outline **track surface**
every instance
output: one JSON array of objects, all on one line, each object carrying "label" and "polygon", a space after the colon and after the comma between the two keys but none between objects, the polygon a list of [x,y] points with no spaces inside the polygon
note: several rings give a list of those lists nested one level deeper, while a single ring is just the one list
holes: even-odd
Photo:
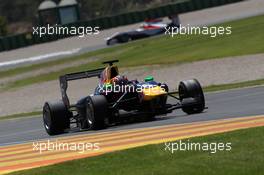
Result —
[{"label": "track surface", "polygon": [[[220,119],[242,117],[257,115],[262,115],[264,110],[264,87],[256,87],[215,93],[206,94],[206,102],[209,109],[205,112],[201,114],[192,115],[188,116],[179,110],[173,112],[166,117],[159,117],[156,121],[150,122],[146,122],[127,124],[111,127],[105,130],[101,131],[74,132],[62,135],[65,136],[101,132],[122,130],[136,128],[143,128],[173,124],[188,123],[200,121],[206,121]],[[42,117],[32,118],[16,120],[12,120],[4,121],[0,122],[0,146],[7,145],[35,140],[50,138],[55,138],[49,136],[46,134],[42,125]]]}]

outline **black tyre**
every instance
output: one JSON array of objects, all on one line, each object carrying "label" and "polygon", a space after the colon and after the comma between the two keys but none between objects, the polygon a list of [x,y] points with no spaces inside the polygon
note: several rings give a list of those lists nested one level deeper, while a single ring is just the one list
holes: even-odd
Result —
[{"label": "black tyre", "polygon": [[109,46],[114,45],[120,42],[118,40],[114,38],[115,39],[112,39],[108,40],[106,44]]},{"label": "black tyre", "polygon": [[43,108],[43,121],[46,132],[50,135],[55,135],[64,133],[64,130],[70,127],[70,114],[71,114],[67,109],[63,102],[62,101],[54,103],[46,102]]},{"label": "black tyre", "polygon": [[108,103],[106,98],[102,95],[97,95],[93,96],[90,96],[87,98],[86,109],[87,123],[88,121],[89,128],[95,130],[102,129],[106,127],[105,121],[107,117],[108,113]]},{"label": "black tyre", "polygon": [[201,86],[199,82],[195,79],[191,80],[189,80],[180,82],[179,87],[179,93],[180,101],[183,101],[183,99],[188,98],[193,98],[198,102],[194,105],[192,105],[184,107],[182,109],[185,113],[189,114],[202,113],[205,108],[205,100],[203,91]]},{"label": "black tyre", "polygon": [[132,40],[132,38],[128,35],[123,35],[120,39],[122,43],[126,43]]},{"label": "black tyre", "polygon": [[83,130],[89,129],[89,128],[86,116],[86,106],[78,108],[77,107],[78,114],[79,112],[80,119],[78,123],[77,122],[78,127],[79,127]]}]

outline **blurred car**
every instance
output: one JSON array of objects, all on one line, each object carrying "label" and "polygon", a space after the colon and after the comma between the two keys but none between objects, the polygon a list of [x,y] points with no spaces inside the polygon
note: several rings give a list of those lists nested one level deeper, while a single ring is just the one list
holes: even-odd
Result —
[{"label": "blurred car", "polygon": [[109,45],[113,45],[119,43],[125,43],[134,40],[145,38],[158,35],[164,34],[166,30],[165,28],[171,24],[163,23],[164,22],[160,19],[155,19],[153,20],[146,20],[138,29],[126,32],[115,33],[115,34],[107,38],[106,39],[106,44]]}]

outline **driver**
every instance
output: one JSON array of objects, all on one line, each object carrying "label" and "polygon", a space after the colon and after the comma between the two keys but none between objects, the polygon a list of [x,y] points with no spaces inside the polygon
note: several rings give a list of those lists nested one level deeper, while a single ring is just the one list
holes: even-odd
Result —
[{"label": "driver", "polygon": [[119,74],[118,67],[114,65],[106,67],[106,69],[101,73],[100,80],[98,87],[95,90],[95,95],[103,94],[102,89],[104,90],[114,85],[123,85],[128,84],[128,80],[127,77],[120,75]]},{"label": "driver", "polygon": [[[124,85],[128,83],[128,81],[127,77],[119,75],[118,67],[114,65],[113,65],[106,67],[100,76],[99,84],[95,90],[94,95],[98,95],[106,93],[105,92],[101,90],[104,90],[109,87],[115,84],[118,85]],[[77,102],[77,108],[81,116],[85,117],[85,105],[87,98],[88,97],[84,97]]]}]

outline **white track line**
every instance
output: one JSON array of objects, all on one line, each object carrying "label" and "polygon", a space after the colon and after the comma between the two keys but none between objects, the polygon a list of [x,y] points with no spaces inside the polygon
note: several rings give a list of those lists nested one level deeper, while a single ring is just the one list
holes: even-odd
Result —
[{"label": "white track line", "polygon": [[42,60],[48,59],[52,57],[63,56],[71,55],[77,53],[82,49],[80,48],[76,48],[78,49],[73,49],[68,51],[64,51],[52,53],[42,55],[26,58],[24,58],[17,60],[2,62],[0,62],[0,68],[3,67],[15,65],[26,63],[30,63]]}]

